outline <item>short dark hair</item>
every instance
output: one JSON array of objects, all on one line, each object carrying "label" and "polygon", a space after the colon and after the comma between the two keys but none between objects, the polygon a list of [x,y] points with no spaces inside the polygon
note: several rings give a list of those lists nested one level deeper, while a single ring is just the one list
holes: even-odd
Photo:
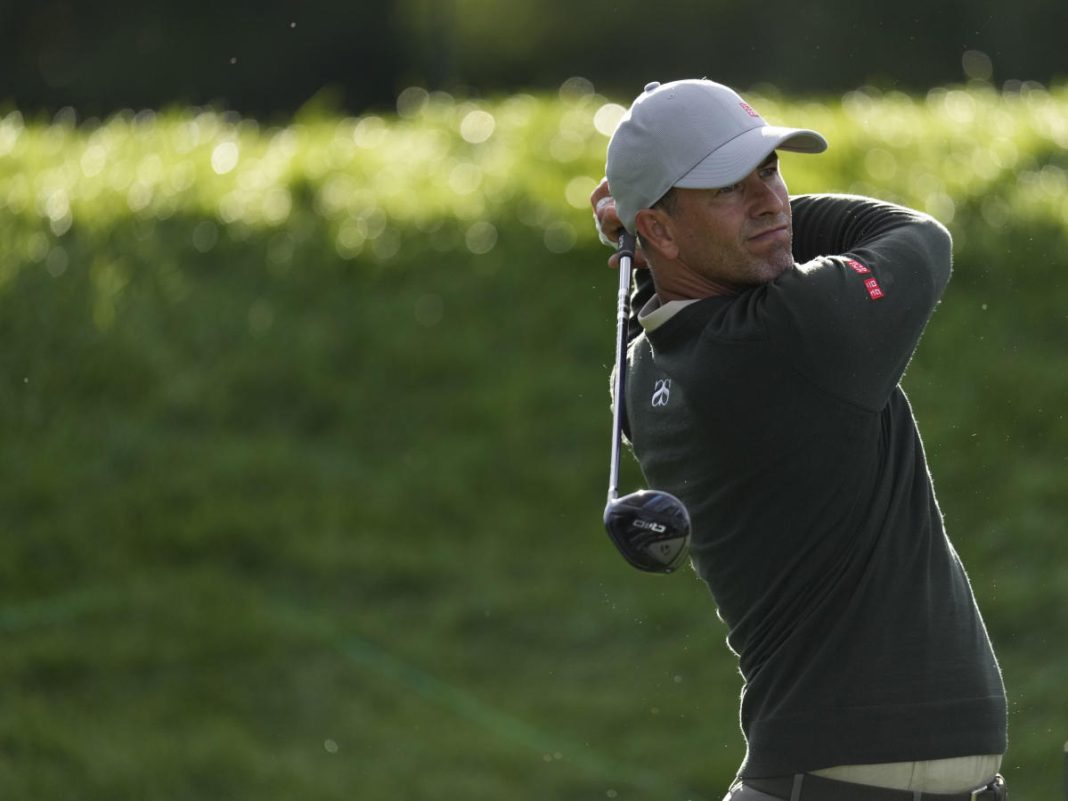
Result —
[{"label": "short dark hair", "polygon": [[671,215],[675,213],[678,198],[677,187],[673,186],[652,205],[651,208],[660,209]]}]

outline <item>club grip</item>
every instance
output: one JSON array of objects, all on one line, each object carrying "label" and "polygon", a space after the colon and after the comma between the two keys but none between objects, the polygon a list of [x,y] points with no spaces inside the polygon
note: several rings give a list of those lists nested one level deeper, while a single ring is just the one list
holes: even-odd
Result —
[{"label": "club grip", "polygon": [[633,260],[636,247],[636,237],[623,229],[620,234],[619,238],[617,251],[621,257],[628,257]]}]

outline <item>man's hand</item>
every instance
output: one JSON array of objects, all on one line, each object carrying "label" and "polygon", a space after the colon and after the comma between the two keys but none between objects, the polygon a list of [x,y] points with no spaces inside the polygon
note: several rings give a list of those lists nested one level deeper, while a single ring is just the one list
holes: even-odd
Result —
[{"label": "man's hand", "polygon": [[[610,193],[607,180],[605,177],[591,194],[590,200],[599,237],[603,243],[615,249],[619,246],[619,235],[623,232],[623,227],[617,212],[615,202]],[[648,266],[639,246],[634,253],[633,268],[644,268]],[[619,264],[619,254],[615,252],[608,260],[609,267],[618,268]]]}]

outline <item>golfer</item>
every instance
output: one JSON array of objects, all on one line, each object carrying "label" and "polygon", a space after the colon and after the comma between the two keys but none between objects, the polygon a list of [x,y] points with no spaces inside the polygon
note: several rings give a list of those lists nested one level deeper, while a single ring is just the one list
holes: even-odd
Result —
[{"label": "golfer", "polygon": [[951,274],[951,240],[946,228],[925,214],[876,200],[847,195],[788,196],[776,151],[821,152],[827,142],[815,131],[770,126],[732,89],[706,79],[648,85],[626,113],[608,145],[606,179],[591,197],[601,235],[614,238],[621,226],[636,234],[649,269],[638,271],[625,403],[628,437],[649,486],[678,496],[692,515],[692,565],[710,589],[744,679],[740,718],[748,751],[726,799],[733,801],[962,801],[1004,799],[1004,783],[997,774],[1006,745],[1006,703],[1000,671],[964,569],[944,530],[916,423],[899,382]]}]

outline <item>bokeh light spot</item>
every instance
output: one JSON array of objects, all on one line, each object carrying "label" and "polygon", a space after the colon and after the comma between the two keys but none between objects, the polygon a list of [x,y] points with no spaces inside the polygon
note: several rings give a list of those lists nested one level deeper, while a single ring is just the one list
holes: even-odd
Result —
[{"label": "bokeh light spot", "polygon": [[69,264],[69,257],[65,248],[58,244],[50,249],[45,260],[45,267],[47,271],[52,277],[57,278],[65,273]]},{"label": "bokeh light spot", "polygon": [[463,139],[469,143],[476,144],[484,142],[492,136],[496,126],[496,121],[493,115],[483,110],[474,110],[465,115],[460,126],[460,132]]},{"label": "bokeh light spot", "polygon": [[585,143],[583,138],[577,133],[566,129],[552,139],[549,146],[550,153],[555,160],[562,163],[572,162],[580,158],[585,150]]},{"label": "bokeh light spot", "polygon": [[365,226],[361,225],[359,221],[351,218],[341,223],[335,238],[335,248],[341,257],[347,259],[355,258],[362,251],[367,238]]},{"label": "bokeh light spot", "polygon": [[97,176],[102,172],[106,164],[107,152],[101,145],[96,144],[88,146],[80,159],[80,164],[84,177],[91,178]]},{"label": "bokeh light spot", "polygon": [[577,237],[574,227],[569,223],[561,221],[551,224],[546,230],[544,236],[544,244],[549,251],[555,254],[562,254],[571,250],[576,245]]},{"label": "bokeh light spot", "polygon": [[211,156],[211,163],[213,171],[219,175],[224,175],[234,170],[238,163],[240,154],[239,148],[235,142],[229,141],[218,144],[214,149]]},{"label": "bokeh light spot", "polygon": [[595,90],[594,84],[589,80],[580,76],[575,76],[564,81],[559,90],[559,94],[562,99],[577,99],[591,96]]},{"label": "bokeh light spot", "polygon": [[397,110],[399,115],[407,119],[415,118],[421,114],[426,107],[429,101],[429,93],[424,88],[412,86],[407,88],[400,93],[397,99]]},{"label": "bokeh light spot", "polygon": [[976,109],[976,101],[972,94],[959,90],[951,90],[944,95],[943,102],[943,108],[951,120],[962,125],[973,123]]},{"label": "bokeh light spot", "polygon": [[375,257],[381,261],[386,262],[397,256],[401,249],[402,243],[402,238],[400,232],[395,229],[388,228],[373,241],[371,246]]},{"label": "bokeh light spot", "polygon": [[565,190],[565,196],[568,204],[574,208],[582,210],[589,208],[589,198],[597,185],[597,181],[592,178],[585,176],[577,176],[569,181]]},{"label": "bokeh light spot", "polygon": [[289,192],[280,188],[276,188],[269,191],[263,199],[263,211],[265,220],[272,225],[282,225],[288,218],[292,208],[292,200]]},{"label": "bokeh light spot", "polygon": [[387,135],[386,123],[380,117],[371,115],[363,118],[356,125],[353,132],[354,143],[359,147],[366,149],[374,149],[381,146],[385,142]]},{"label": "bokeh light spot", "polygon": [[153,197],[153,191],[151,187],[143,182],[138,180],[132,183],[127,192],[127,204],[131,211],[135,213],[140,213],[146,210],[151,204]]},{"label": "bokeh light spot", "polygon": [[470,226],[465,233],[465,244],[469,251],[476,255],[483,255],[490,252],[496,245],[498,238],[498,232],[494,225],[485,221],[479,221]]},{"label": "bokeh light spot", "polygon": [[625,107],[611,102],[600,107],[594,115],[594,126],[596,130],[604,136],[608,137],[612,135],[626,111]]},{"label": "bokeh light spot", "polygon": [[218,227],[214,222],[207,220],[203,220],[196,225],[193,230],[191,235],[193,248],[202,254],[210,252],[214,248],[218,241]]},{"label": "bokeh light spot", "polygon": [[993,77],[993,66],[991,58],[984,52],[972,49],[964,52],[962,58],[962,67],[967,78],[971,80],[988,81]]},{"label": "bokeh light spot", "polygon": [[451,170],[448,181],[450,187],[457,195],[468,195],[477,191],[482,182],[483,175],[481,169],[476,165],[469,163],[459,163]]},{"label": "bokeh light spot", "polygon": [[950,196],[942,192],[937,192],[928,196],[925,201],[925,210],[936,219],[946,225],[951,224],[955,216],[956,206],[954,202]]}]

